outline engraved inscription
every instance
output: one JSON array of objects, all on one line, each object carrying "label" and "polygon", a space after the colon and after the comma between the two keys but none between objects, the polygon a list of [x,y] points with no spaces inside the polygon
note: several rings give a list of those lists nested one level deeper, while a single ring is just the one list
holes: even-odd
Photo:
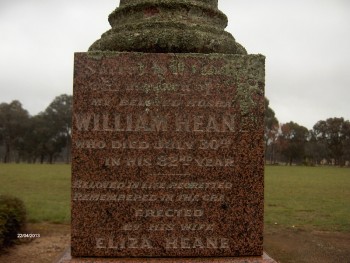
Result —
[{"label": "engraved inscription", "polygon": [[224,189],[228,190],[232,189],[233,185],[231,182],[179,182],[174,181],[172,182],[147,182],[125,181],[120,182],[118,181],[88,181],[78,180],[74,181],[72,187],[75,189],[122,189],[120,190],[127,189],[155,189],[153,190],[162,189],[195,189],[212,190],[219,189],[223,190]]},{"label": "engraved inscription", "polygon": [[110,238],[96,238],[96,248],[99,249],[148,249],[152,249],[153,247],[152,241],[145,237],[140,238],[136,237],[131,237],[119,239],[115,239],[112,237],[108,237]]},{"label": "engraved inscription", "polygon": [[202,217],[204,213],[204,211],[199,209],[192,210],[188,209],[161,209],[157,210],[149,209],[139,209],[135,210],[135,217]]},{"label": "engraved inscription", "polygon": [[[190,99],[189,101],[169,99],[155,100],[157,99],[132,98],[134,99],[124,98],[119,100],[118,106],[123,107],[144,107],[157,106],[177,108],[178,107],[201,108],[234,108],[234,102],[231,100],[221,100],[201,99]],[[105,105],[110,102],[106,101],[102,101],[94,99],[92,103],[93,106],[98,106]]]},{"label": "engraved inscription", "polygon": [[147,230],[151,232],[166,231],[173,231],[175,229],[175,225],[171,224],[151,224],[148,228]]},{"label": "engraved inscription", "polygon": [[[229,240],[228,238],[218,237],[174,237],[172,238],[167,238],[163,241],[165,242],[164,247],[167,249],[226,249],[230,249]],[[113,237],[109,237],[105,238],[98,237],[96,239],[96,243],[95,247],[98,249],[153,249],[154,247],[151,240],[145,237],[132,237],[117,239]]]},{"label": "engraved inscription", "polygon": [[[81,54],[75,71],[74,88],[75,95],[72,134],[73,163],[72,196],[73,217],[72,224],[77,239],[72,238],[72,247],[84,241],[86,245],[74,250],[87,256],[104,255],[110,257],[145,257],[192,257],[196,256],[223,257],[244,252],[244,241],[254,245],[255,230],[262,227],[259,223],[246,227],[248,222],[242,213],[258,206],[261,185],[258,166],[262,145],[258,146],[263,120],[263,91],[264,79],[263,64],[256,68],[255,63],[263,63],[262,57],[250,60],[245,56],[189,55],[159,54],[137,54],[121,53],[101,54],[93,52],[87,56]],[[262,216],[254,211],[247,216]]]},{"label": "engraved inscription", "polygon": [[230,247],[228,238],[210,237],[203,238],[199,237],[176,237],[172,238],[166,238],[166,246],[165,244],[166,249],[198,249],[229,249]]},{"label": "engraved inscription", "polygon": [[207,158],[209,157],[199,158],[201,157],[196,158],[192,156],[176,156],[178,155],[166,156],[162,155],[160,156],[156,156],[154,160],[150,157],[145,157],[141,156],[137,157],[121,157],[115,158],[113,157],[105,159],[104,164],[108,167],[118,166],[137,167],[149,167],[153,166],[168,167],[173,167],[188,166],[192,165],[200,167],[234,167],[235,163],[234,158],[229,156],[225,158]]},{"label": "engraved inscription", "polygon": [[150,232],[175,231],[173,230],[186,231],[192,231],[190,232],[200,231],[211,232],[215,230],[215,224],[198,224],[194,223],[176,224],[165,224],[161,223],[157,224],[151,224],[147,226],[135,223],[130,223],[123,225],[124,226],[120,229],[123,231],[139,231],[143,229],[145,229]]},{"label": "engraved inscription", "polygon": [[103,114],[81,113],[76,113],[74,116],[74,121],[76,129],[81,132],[83,131],[118,132],[164,132],[168,131],[170,127],[174,128],[176,132],[223,132],[221,133],[230,132],[234,132],[236,127],[235,122],[235,115],[230,115],[216,116],[211,114],[203,115],[177,115],[173,116],[163,115],[141,114],[116,114],[112,115],[108,113]]},{"label": "engraved inscription", "polygon": [[118,150],[131,149],[138,149],[142,150],[155,149],[159,150],[163,149],[174,150],[190,150],[195,149],[206,150],[210,150],[227,149],[231,146],[232,142],[230,139],[221,139],[201,140],[183,141],[167,139],[162,139],[155,142],[144,141],[134,140],[113,140],[109,142],[102,140],[75,140],[75,147],[81,149],[99,149],[110,148]]},{"label": "engraved inscription", "polygon": [[184,231],[214,231],[214,224],[182,224],[181,226],[181,230]]},{"label": "engraved inscription", "polygon": [[188,166],[193,165],[200,167],[233,167],[235,163],[233,158],[228,157],[226,158],[210,158],[204,157],[204,158],[188,156],[179,156],[173,155],[175,156],[158,156],[155,163],[157,166],[166,167]]},{"label": "engraved inscription", "polygon": [[225,195],[221,194],[185,194],[173,195],[169,194],[165,195],[145,194],[141,195],[142,194],[111,194],[93,193],[89,193],[75,192],[72,197],[74,201],[95,201],[118,202],[133,202],[137,203],[142,202],[194,202],[223,202],[225,199]]}]

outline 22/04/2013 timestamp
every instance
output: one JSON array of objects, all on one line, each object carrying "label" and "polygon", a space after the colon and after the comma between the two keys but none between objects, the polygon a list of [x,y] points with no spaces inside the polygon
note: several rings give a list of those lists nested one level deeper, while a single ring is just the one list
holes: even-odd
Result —
[{"label": "22/04/2013 timestamp", "polygon": [[18,233],[17,236],[18,239],[27,238],[40,238],[40,234],[34,234],[30,233],[32,234],[24,233]]}]

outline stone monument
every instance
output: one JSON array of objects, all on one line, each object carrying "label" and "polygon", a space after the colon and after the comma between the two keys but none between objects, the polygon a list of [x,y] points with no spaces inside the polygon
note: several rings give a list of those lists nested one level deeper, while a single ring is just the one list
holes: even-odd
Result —
[{"label": "stone monument", "polygon": [[264,163],[263,159],[264,87],[264,55],[248,55],[246,51],[225,29],[228,19],[218,8],[218,0],[120,0],[120,6],[108,17],[112,28],[90,47],[88,53],[75,53],[74,81],[72,191],[72,221],[71,258],[61,259],[65,262],[274,262],[263,253],[263,183]]}]

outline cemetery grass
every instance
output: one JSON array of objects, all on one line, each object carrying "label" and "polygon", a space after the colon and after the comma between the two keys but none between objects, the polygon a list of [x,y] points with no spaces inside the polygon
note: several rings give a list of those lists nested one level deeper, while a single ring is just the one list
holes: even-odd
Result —
[{"label": "cemetery grass", "polygon": [[327,167],[267,166],[265,170],[265,217],[264,250],[281,263],[316,263],[349,262],[350,246],[350,169],[346,168]]},{"label": "cemetery grass", "polygon": [[70,172],[70,166],[64,164],[60,165],[36,164],[0,164],[0,194],[5,194],[14,196],[23,200],[27,210],[27,221],[31,223],[39,222],[62,223],[66,224],[70,222]]},{"label": "cemetery grass", "polygon": [[291,228],[330,231],[350,232],[350,169],[346,168],[328,167],[308,167],[294,166],[290,167],[282,166],[267,166],[265,170],[265,225],[279,225]]}]

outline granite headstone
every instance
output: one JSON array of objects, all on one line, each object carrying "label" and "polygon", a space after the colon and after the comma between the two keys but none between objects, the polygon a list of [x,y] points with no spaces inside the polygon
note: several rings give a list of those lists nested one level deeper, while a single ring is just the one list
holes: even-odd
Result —
[{"label": "granite headstone", "polygon": [[72,229],[71,252],[73,257],[142,258],[208,258],[254,256],[263,262],[263,180],[264,164],[263,160],[264,88],[264,55],[248,55],[243,47],[226,31],[227,17],[217,9],[217,0],[168,1],[164,0],[121,0],[120,6],[108,17],[112,28],[90,47],[89,53],[75,53],[74,81],[72,192]]}]

